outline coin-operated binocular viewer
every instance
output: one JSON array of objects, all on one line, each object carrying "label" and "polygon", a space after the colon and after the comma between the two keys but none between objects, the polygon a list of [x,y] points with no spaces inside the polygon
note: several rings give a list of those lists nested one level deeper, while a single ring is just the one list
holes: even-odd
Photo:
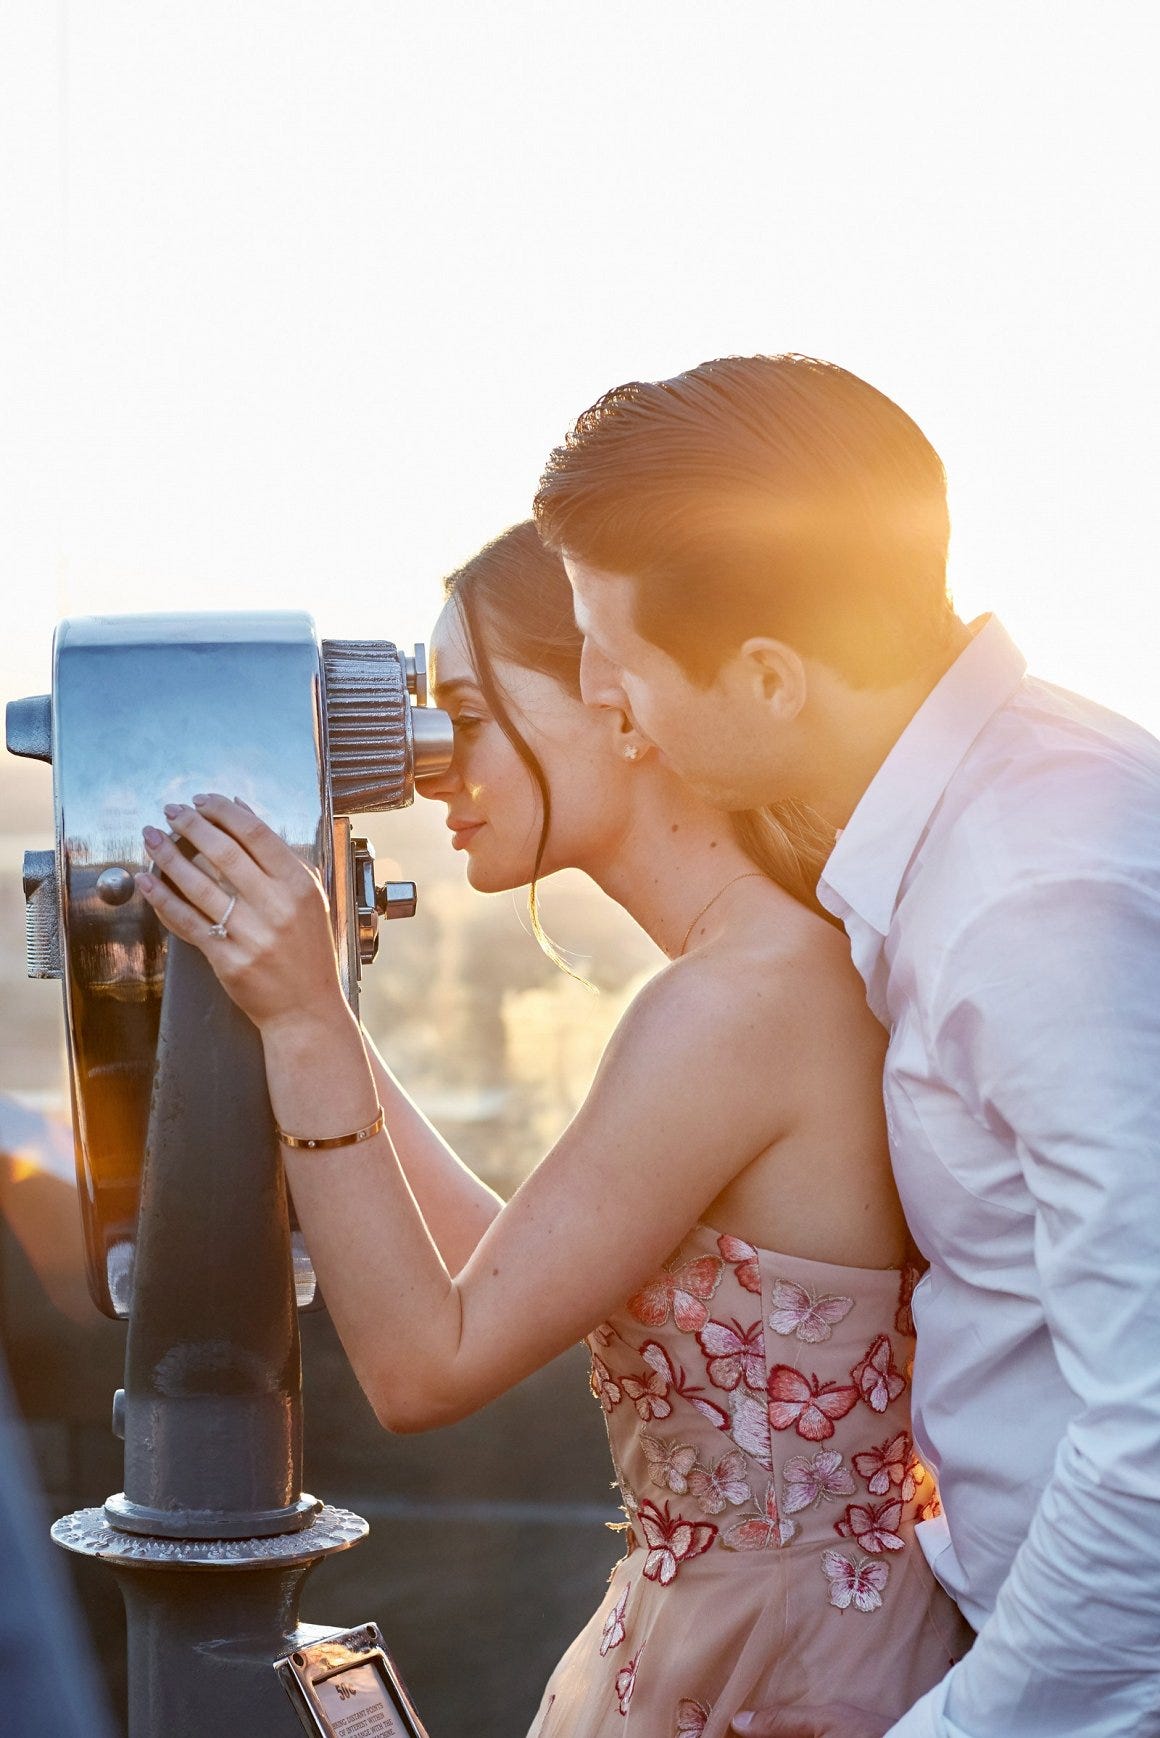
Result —
[{"label": "coin-operated binocular viewer", "polygon": [[198,950],[168,936],[136,889],[133,873],[148,866],[140,831],[164,803],[207,789],[240,796],[282,834],[327,888],[344,986],[356,1008],[361,971],[376,955],[380,919],[414,912],[413,884],[375,885],[372,846],[353,834],[350,816],[409,804],[416,778],[445,769],[452,753],[450,720],[426,705],[425,663],[385,642],[318,641],[310,618],[292,613],[71,618],[57,630],[52,693],[8,706],[8,750],[53,763],[56,847],[25,855],[29,975],[63,981],[80,1199],[90,1287],[98,1309],[128,1322],[125,1387],[115,1396],[113,1429],[125,1439],[124,1491],[58,1522],[52,1534],[65,1548],[102,1559],[115,1570],[129,1617],[130,1738],[271,1738],[302,1727],[314,1734],[393,1738],[423,1733],[373,1622],[348,1630],[299,1623],[298,1596],[313,1564],[365,1536],[365,1521],[303,1492],[301,1379],[297,1309],[314,1304],[314,1273],[286,1197],[257,1031],[227,998]]}]

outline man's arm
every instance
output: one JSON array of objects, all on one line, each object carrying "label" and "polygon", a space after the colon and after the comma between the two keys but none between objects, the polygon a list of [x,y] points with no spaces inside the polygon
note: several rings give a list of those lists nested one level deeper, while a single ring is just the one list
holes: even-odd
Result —
[{"label": "man's arm", "polygon": [[980,912],[947,949],[935,998],[937,1061],[979,1122],[1013,1140],[1035,1208],[1035,1259],[1043,1307],[1059,1366],[1078,1403],[1028,1533],[973,1649],[891,1732],[893,1738],[1138,1738],[1160,1731],[1160,1088],[1160,897],[1137,879],[1107,875],[1038,879]]}]

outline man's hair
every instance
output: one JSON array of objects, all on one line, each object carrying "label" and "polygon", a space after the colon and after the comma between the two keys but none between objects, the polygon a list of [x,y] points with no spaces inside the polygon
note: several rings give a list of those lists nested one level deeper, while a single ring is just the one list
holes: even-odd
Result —
[{"label": "man's hair", "polygon": [[940,458],[915,423],[890,399],[849,371],[814,358],[791,354],[711,360],[663,382],[630,382],[607,393],[585,412],[548,460],[535,501],[536,523],[548,547],[595,568],[633,580],[635,630],[674,657],[694,679],[707,686],[728,654],[751,635],[770,635],[835,668],[855,687],[888,686],[920,671],[947,650],[955,622],[945,575],[949,528],[945,474]]}]

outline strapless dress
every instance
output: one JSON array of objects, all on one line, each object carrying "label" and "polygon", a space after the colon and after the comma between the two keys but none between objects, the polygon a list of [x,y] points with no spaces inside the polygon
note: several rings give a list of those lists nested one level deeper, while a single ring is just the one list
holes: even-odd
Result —
[{"label": "strapless dress", "polygon": [[938,1492],[912,1449],[908,1400],[914,1340],[908,1301],[918,1270],[868,1270],[787,1257],[701,1224],[646,1286],[589,1336],[592,1391],[603,1410],[625,1517],[626,1552],[613,1571],[604,1601],[552,1673],[528,1738],[723,1738],[741,1708],[841,1700],[896,1719],[969,1647],[972,1632],[934,1579],[915,1535],[915,1522],[938,1514]]}]

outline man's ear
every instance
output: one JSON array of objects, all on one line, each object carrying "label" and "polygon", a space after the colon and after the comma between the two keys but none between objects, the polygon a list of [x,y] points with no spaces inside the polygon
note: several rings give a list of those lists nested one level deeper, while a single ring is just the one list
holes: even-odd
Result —
[{"label": "man's ear", "polygon": [[754,698],[767,708],[778,723],[791,723],[805,707],[808,685],[806,666],[800,654],[783,642],[765,637],[753,637],[743,642],[738,655],[742,676]]}]

